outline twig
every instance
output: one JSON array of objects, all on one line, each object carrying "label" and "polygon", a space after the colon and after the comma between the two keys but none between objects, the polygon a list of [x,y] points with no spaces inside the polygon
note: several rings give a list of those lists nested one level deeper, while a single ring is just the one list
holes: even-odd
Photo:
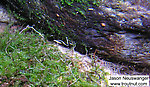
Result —
[{"label": "twig", "polygon": [[14,60],[8,52],[7,50],[9,45],[12,40],[12,37],[7,43],[7,45],[5,49],[6,54],[14,61]]},{"label": "twig", "polygon": [[96,65],[96,60],[95,62],[96,58],[95,60],[96,54],[96,52],[99,50],[96,49],[93,55],[94,62],[95,66],[94,64],[95,68],[95,72],[99,77],[99,79],[101,79],[100,75],[97,73],[96,68],[97,70]]},{"label": "twig", "polygon": [[38,62],[45,68],[45,66],[35,57],[34,57],[37,61]]},{"label": "twig", "polygon": [[69,87],[75,83],[79,80],[79,79],[79,78],[75,80],[77,81],[75,81],[69,85]]},{"label": "twig", "polygon": [[[69,87],[78,81],[79,77],[78,80],[74,75],[72,71],[72,68],[69,66],[71,70],[70,71],[73,76],[76,80],[67,87]],[[74,63],[72,62],[71,62],[72,64]],[[69,64],[70,66],[70,63]]]},{"label": "twig", "polygon": [[53,41],[59,44],[62,44],[66,46],[70,46],[69,45],[68,37],[66,37],[66,44],[64,41],[60,40],[55,40]]},{"label": "twig", "polygon": [[20,34],[24,31],[28,29],[32,29],[37,33],[43,38],[45,37],[39,32],[31,26],[27,25],[26,28],[25,28],[21,31],[18,33]]}]

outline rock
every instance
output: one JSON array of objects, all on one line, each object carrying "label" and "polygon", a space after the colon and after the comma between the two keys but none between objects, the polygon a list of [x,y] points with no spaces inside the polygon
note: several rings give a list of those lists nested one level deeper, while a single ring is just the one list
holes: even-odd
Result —
[{"label": "rock", "polygon": [[8,14],[8,13],[3,6],[0,5],[0,33],[3,32],[4,32],[5,28],[9,25],[7,24],[15,23],[18,21],[10,14]]},{"label": "rock", "polygon": [[6,23],[0,23],[0,33],[4,32],[5,29],[7,25]]},{"label": "rock", "polygon": [[149,27],[150,21],[149,23],[150,17],[150,7],[149,3],[150,3],[148,0],[141,0],[135,1],[137,0],[133,1],[127,0],[126,1],[122,1],[116,2],[116,1],[108,3],[104,3],[106,4],[104,6],[100,6],[99,9],[103,11],[104,15],[108,15],[107,16],[110,21],[110,22],[108,23],[113,24],[115,23],[117,27],[120,27],[121,29],[132,30],[143,32],[149,32],[150,30],[150,25]]},{"label": "rock", "polygon": [[9,23],[16,22],[15,18],[10,14],[8,14],[8,13],[5,9],[5,7],[4,9],[1,5],[0,8],[0,22],[3,23]]}]

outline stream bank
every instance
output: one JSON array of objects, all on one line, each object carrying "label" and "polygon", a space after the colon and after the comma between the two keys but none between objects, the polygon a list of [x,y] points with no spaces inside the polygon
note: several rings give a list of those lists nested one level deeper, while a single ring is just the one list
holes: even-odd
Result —
[{"label": "stream bank", "polygon": [[[66,37],[68,37],[69,41],[75,41],[76,45],[75,51],[76,50],[84,54],[86,52],[85,47],[88,51],[89,55],[97,50],[96,54],[98,58],[118,64],[125,66],[127,67],[124,70],[128,69],[132,71],[137,71],[143,74],[149,74],[150,66],[150,61],[149,63],[150,56],[149,51],[150,53],[149,27],[149,5],[147,0],[144,0],[142,5],[134,2],[126,1],[119,2],[115,1],[108,0],[109,3],[101,2],[103,4],[95,4],[92,1],[87,3],[83,2],[73,2],[70,6],[67,2],[63,3],[56,0],[52,1],[47,0],[42,2],[35,2],[34,0],[31,2],[27,0],[25,4],[18,1],[12,2],[9,0],[7,0],[7,5],[15,6],[10,9],[14,11],[26,20],[21,20],[28,24],[37,26],[37,29],[45,31],[43,32],[47,35],[49,40],[61,40],[66,42]],[[16,7],[23,7],[21,8],[14,8]],[[143,0],[138,0],[141,1]]]}]

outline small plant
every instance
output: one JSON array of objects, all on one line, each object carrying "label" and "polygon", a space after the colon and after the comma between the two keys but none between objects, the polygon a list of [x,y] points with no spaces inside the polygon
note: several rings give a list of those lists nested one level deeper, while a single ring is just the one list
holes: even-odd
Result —
[{"label": "small plant", "polygon": [[[19,31],[10,34],[7,30],[6,32],[0,34],[0,62],[0,86],[17,86],[15,87],[22,86],[49,86],[51,87],[56,86],[60,86],[67,87],[65,86],[82,87],[88,87],[86,86],[95,87],[99,86],[101,85],[97,83],[100,83],[102,79],[105,81],[105,77],[104,79],[96,78],[98,77],[93,73],[89,72],[79,72],[79,66],[77,62],[75,61],[70,61],[72,60],[68,56],[64,55],[59,51],[55,45],[56,44],[50,44],[44,40],[42,34],[41,34],[32,27],[28,26],[26,28],[19,32]],[[27,32],[28,29],[35,30],[32,32]],[[97,72],[101,72],[103,71],[96,68]],[[102,74],[102,78],[104,77],[104,74]]]},{"label": "small plant", "polygon": [[[75,8],[73,9],[75,10],[71,11],[73,15],[76,15],[76,13],[80,13],[84,18],[86,18],[86,14],[85,14],[88,9],[88,7],[92,7],[90,6],[94,7],[92,6],[94,5],[98,7],[100,5],[101,1],[99,0],[58,0],[59,2],[58,1],[59,6],[61,9],[66,7],[67,9],[68,6],[73,8],[71,9]],[[92,4],[89,3],[92,2]]]}]

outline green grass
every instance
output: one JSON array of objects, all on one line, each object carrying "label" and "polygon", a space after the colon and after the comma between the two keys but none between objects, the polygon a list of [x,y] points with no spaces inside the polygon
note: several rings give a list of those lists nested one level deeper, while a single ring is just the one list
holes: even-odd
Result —
[{"label": "green grass", "polygon": [[[74,87],[100,87],[102,81],[104,81],[104,83],[107,83],[107,80],[105,78],[106,72],[103,71],[103,69],[94,69],[88,72],[79,72],[79,66],[77,62],[76,61],[72,62],[70,58],[60,52],[54,44],[48,44],[48,42],[42,38],[37,34],[33,32],[25,32],[19,33],[19,31],[10,34],[8,31],[4,31],[6,32],[0,34],[0,86],[10,86],[14,87],[29,86],[33,87],[38,86],[42,86],[47,87],[45,86],[54,87],[65,87],[69,86]],[[98,78],[100,77],[94,72],[101,72],[103,73],[99,76],[102,78]]]}]

